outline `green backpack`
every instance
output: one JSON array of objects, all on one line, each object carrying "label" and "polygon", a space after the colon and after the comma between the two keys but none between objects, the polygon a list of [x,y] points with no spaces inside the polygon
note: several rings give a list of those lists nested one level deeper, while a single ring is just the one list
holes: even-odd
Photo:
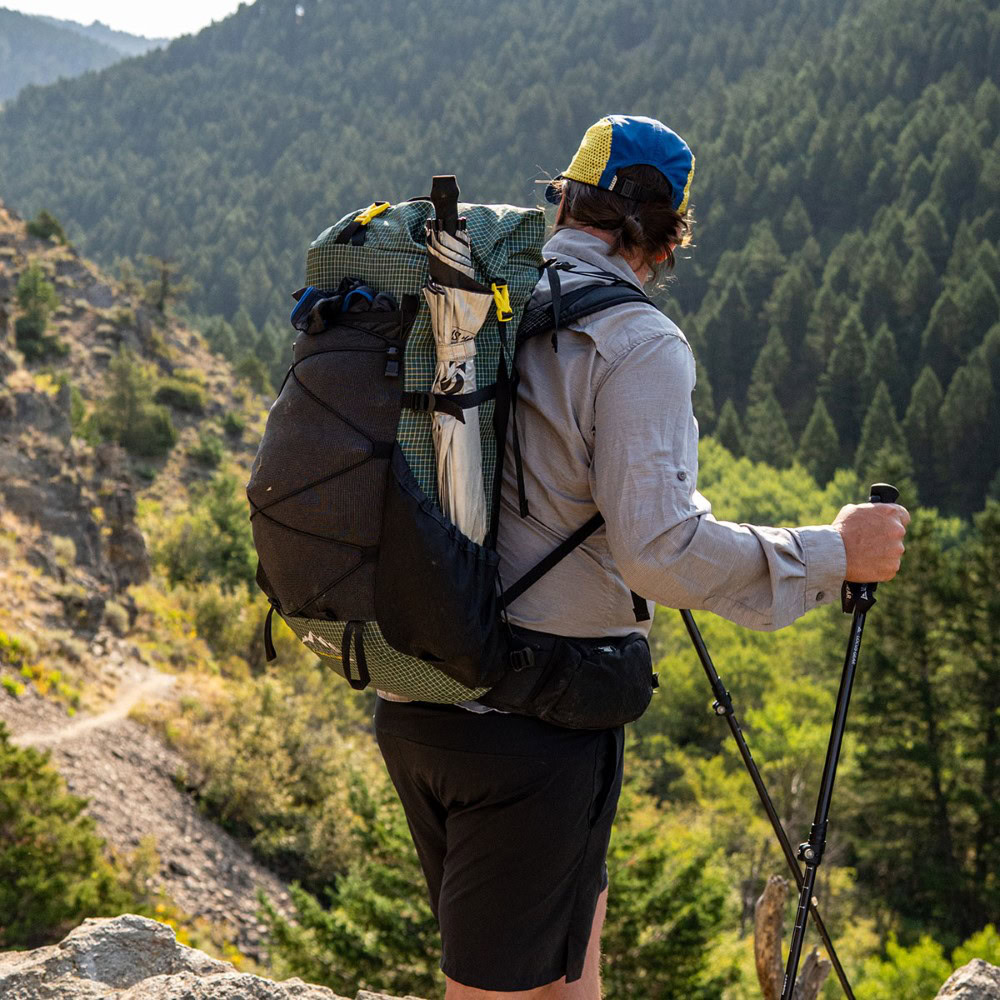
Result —
[{"label": "green backpack", "polygon": [[[496,548],[507,423],[517,391],[516,348],[531,336],[558,330],[574,320],[623,302],[652,302],[633,285],[603,271],[593,283],[560,294],[559,271],[574,268],[541,259],[545,219],[540,209],[457,204],[455,178],[436,178],[431,198],[396,204],[377,203],[325,230],[308,248],[306,281],[291,319],[301,333],[293,345],[293,363],[271,408],[247,489],[258,564],[257,581],[272,603],[264,629],[268,659],[275,657],[269,629],[276,611],[302,641],[359,690],[368,686],[420,701],[454,703],[479,698],[508,673],[534,664],[532,647],[514,637],[505,608],[604,522],[599,512],[517,581],[500,581]],[[441,466],[442,436],[457,432],[463,424],[464,477],[449,476],[450,465]],[[545,307],[525,311],[543,269],[549,270],[553,301]],[[475,485],[476,505],[456,506],[456,479]],[[514,451],[521,515],[527,515],[515,422]],[[633,594],[637,621],[648,617],[645,601]],[[448,368],[445,361],[472,357],[475,364]],[[458,526],[473,507],[475,530]],[[447,179],[453,191],[451,201],[440,188]],[[449,495],[445,503],[438,482],[442,476]]]},{"label": "green backpack", "polygon": [[481,470],[490,528],[481,546],[464,537],[440,512],[432,417],[436,351],[430,312],[421,290],[428,281],[427,221],[436,215],[430,200],[416,200],[390,206],[381,202],[345,217],[315,238],[307,253],[306,284],[316,289],[334,290],[348,277],[395,298],[398,310],[342,313],[328,329],[296,338],[293,364],[271,409],[247,489],[259,562],[258,582],[271,601],[264,641],[271,659],[270,619],[276,611],[300,639],[358,689],[370,685],[411,699],[450,703],[478,697],[507,670],[512,649],[500,606],[495,541],[516,324],[539,278],[545,222],[541,209],[461,204],[477,280],[496,300],[475,338]]}]

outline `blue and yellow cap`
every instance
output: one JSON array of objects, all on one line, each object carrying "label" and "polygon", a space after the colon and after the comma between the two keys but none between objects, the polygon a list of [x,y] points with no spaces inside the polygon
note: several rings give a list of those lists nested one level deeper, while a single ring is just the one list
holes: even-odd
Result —
[{"label": "blue and yellow cap", "polygon": [[[686,142],[676,133],[658,120],[640,116],[610,115],[601,119],[589,128],[570,164],[557,179],[570,179],[615,192],[623,196],[641,201],[660,199],[663,195],[618,177],[618,169],[638,164],[648,164],[658,169],[671,186],[673,208],[683,214],[688,204],[696,160]],[[546,199],[558,204],[560,191],[551,185],[546,190]]]}]

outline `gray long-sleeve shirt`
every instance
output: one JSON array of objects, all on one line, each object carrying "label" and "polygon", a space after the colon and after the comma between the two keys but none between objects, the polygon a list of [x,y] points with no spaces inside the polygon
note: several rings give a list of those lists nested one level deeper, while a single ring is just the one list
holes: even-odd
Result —
[{"label": "gray long-sleeve shirt", "polygon": [[[642,304],[629,304],[592,315],[559,332],[557,353],[546,335],[529,340],[517,355],[521,380],[517,408],[529,516],[520,518],[512,443],[513,426],[509,424],[498,545],[502,583],[509,586],[599,510],[607,523],[508,607],[510,619],[516,625],[549,633],[586,637],[648,632],[651,622],[636,623],[629,589],[664,606],[709,610],[742,625],[765,630],[783,627],[810,609],[837,597],[847,561],[839,533],[829,525],[788,529],[735,524],[714,519],[709,502],[697,491],[698,427],[691,408],[696,369],[690,347],[680,329],[659,311]],[[582,231],[562,229],[545,245],[544,255],[567,261],[583,272],[603,268],[637,285],[635,274],[621,256],[607,256],[607,243]],[[584,274],[560,272],[564,292],[595,279]],[[532,306],[551,298],[546,277],[535,290]]]}]

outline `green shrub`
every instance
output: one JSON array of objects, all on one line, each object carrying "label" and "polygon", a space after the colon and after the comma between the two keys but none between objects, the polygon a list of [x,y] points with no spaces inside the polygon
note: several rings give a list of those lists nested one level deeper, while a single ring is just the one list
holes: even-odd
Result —
[{"label": "green shrub", "polygon": [[26,689],[24,685],[13,678],[8,676],[3,676],[0,680],[0,686],[12,696],[19,697],[24,694]]},{"label": "green shrub", "polygon": [[206,386],[206,379],[204,374],[199,368],[178,368],[173,373],[173,378],[183,382],[195,384],[202,387]]},{"label": "green shrub", "polygon": [[195,461],[210,468],[217,468],[221,461],[224,453],[223,443],[220,437],[210,430],[206,429],[201,431],[197,445],[189,449],[188,454]]},{"label": "green shrub", "polygon": [[267,366],[261,359],[248,353],[236,364],[234,370],[237,375],[248,383],[254,391],[260,394],[271,394],[273,391]]},{"label": "green shrub", "polygon": [[85,917],[116,914],[131,909],[132,897],[120,886],[116,873],[104,854],[104,843],[96,834],[94,821],[83,812],[87,801],[66,793],[64,781],[49,764],[47,758],[33,749],[13,746],[4,725],[0,724],[0,851],[0,949],[31,948],[57,940]]},{"label": "green shrub", "polygon": [[110,364],[108,378],[108,391],[99,403],[87,424],[87,429],[103,440],[116,442],[135,454],[144,457],[155,457],[165,454],[176,441],[176,434],[168,409],[152,401],[154,379],[148,368],[123,348]]},{"label": "green shrub", "polygon": [[173,377],[161,379],[156,389],[154,397],[155,402],[170,406],[176,409],[191,413],[200,414],[204,412],[206,398],[204,389],[194,382]]},{"label": "green shrub", "polygon": [[19,306],[24,313],[34,319],[34,325],[43,333],[49,316],[59,303],[53,284],[46,279],[45,273],[38,261],[32,261],[21,274],[16,290],[16,298]]},{"label": "green shrub", "polygon": [[43,208],[34,219],[28,222],[26,227],[29,234],[42,239],[55,239],[58,243],[65,244],[67,239],[63,228],[57,219],[48,211]]},{"label": "green shrub", "polygon": [[246,426],[246,419],[239,413],[235,411],[228,411],[223,418],[223,427],[226,433],[234,437],[241,436]]},{"label": "green shrub", "polygon": [[30,659],[37,655],[37,650],[31,640],[25,640],[0,630],[0,657],[12,667],[20,668]]},{"label": "green shrub", "polygon": [[69,345],[56,336],[45,332],[47,327],[45,319],[36,314],[29,313],[18,317],[15,323],[15,342],[27,361],[36,361],[48,358],[65,356],[69,351]]},{"label": "green shrub", "polygon": [[86,408],[83,397],[78,388],[65,373],[60,373],[56,380],[59,387],[68,386],[70,395],[70,424],[74,433],[79,433],[83,426]]},{"label": "green shrub", "polygon": [[256,570],[256,558],[250,530],[247,504],[243,487],[233,475],[217,474],[193,504],[190,513],[171,522],[160,542],[154,546],[154,557],[165,569],[171,584],[195,584],[215,580],[228,591],[254,583]]}]

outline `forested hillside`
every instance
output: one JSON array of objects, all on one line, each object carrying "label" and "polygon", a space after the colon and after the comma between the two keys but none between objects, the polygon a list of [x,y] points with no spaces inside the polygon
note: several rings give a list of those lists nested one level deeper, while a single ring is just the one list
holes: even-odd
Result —
[{"label": "forested hillside", "polygon": [[[630,110],[661,116],[691,140],[698,162],[693,194],[697,248],[681,264],[667,304],[694,342],[700,363],[699,416],[733,450],[783,467],[796,455],[824,482],[837,465],[867,469],[887,446],[898,476],[912,471],[922,501],[965,513],[979,509],[999,466],[997,387],[1000,382],[1000,256],[1000,89],[1000,13],[996,0],[776,0],[692,0],[678,18],[661,3],[512,0],[489,6],[317,0],[260,0],[219,25],[103,74],[27,93],[0,116],[0,193],[24,212],[52,209],[82,246],[105,262],[151,253],[177,261],[193,281],[192,309],[239,320],[235,332],[216,326],[216,341],[231,353],[251,349],[278,375],[286,363],[288,339],[280,320],[310,238],[354,206],[424,192],[432,172],[455,171],[469,200],[532,202],[536,178],[564,167],[586,125],[607,111]],[[57,133],[62,156],[50,154]]]},{"label": "forested hillside", "polygon": [[82,36],[68,29],[64,24],[0,8],[0,103],[9,100],[28,84],[47,84],[59,79],[76,76],[92,69],[102,69],[120,60],[123,53],[105,40]]}]

